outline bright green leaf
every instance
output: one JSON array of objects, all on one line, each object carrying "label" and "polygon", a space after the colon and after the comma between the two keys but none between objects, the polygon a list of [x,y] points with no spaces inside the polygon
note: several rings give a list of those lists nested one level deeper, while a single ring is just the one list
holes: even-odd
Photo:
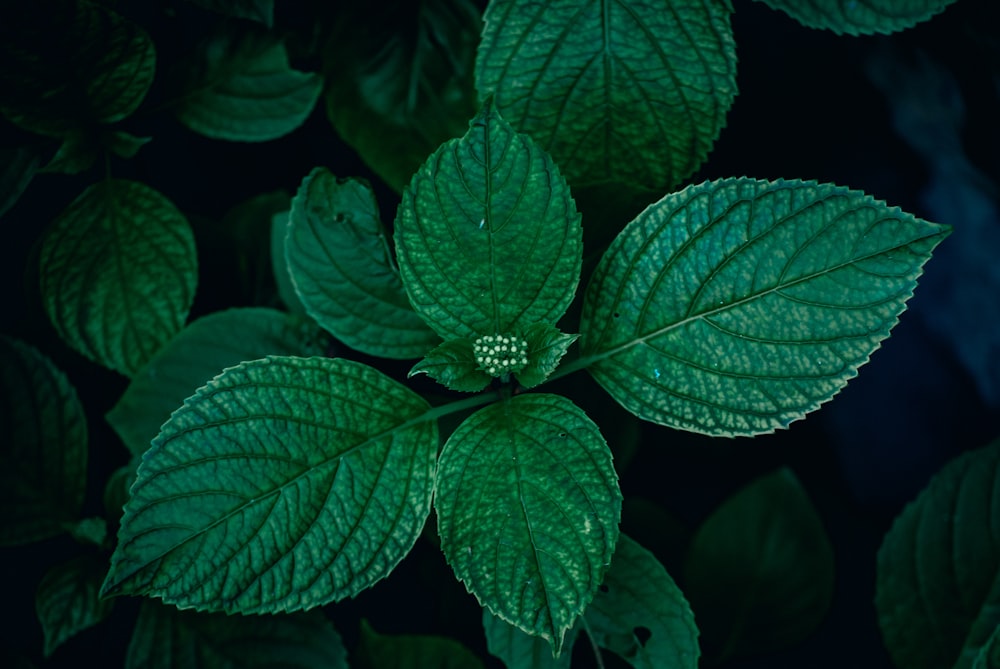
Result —
[{"label": "bright green leaf", "polygon": [[518,381],[524,388],[532,388],[542,383],[554,371],[572,343],[577,339],[579,335],[565,334],[554,327],[545,323],[536,323],[525,328],[523,335],[528,347],[528,365],[516,375]]},{"label": "bright green leaf", "polygon": [[435,636],[401,635],[384,635],[376,633],[366,620],[362,620],[359,647],[354,659],[357,669],[483,669],[483,664],[470,650],[454,639]]},{"label": "bright green leaf", "polygon": [[54,326],[68,345],[90,359],[131,377],[182,327],[193,300],[197,278],[197,261],[193,234],[186,219],[166,197],[142,183],[112,179],[91,186],[57,217],[44,237],[40,258],[40,279],[43,304]]},{"label": "bright green leaf", "polygon": [[405,191],[396,219],[395,240],[403,281],[413,306],[443,339],[517,332],[534,323],[555,323],[569,307],[579,280],[582,260],[582,226],[568,187],[550,157],[527,136],[515,133],[489,101],[471,123],[466,136],[443,144],[419,170]]},{"label": "bright green leaf", "polygon": [[41,581],[36,592],[35,607],[37,616],[41,624],[44,637],[44,656],[49,657],[63,643],[80,632],[99,623],[111,613],[113,601],[99,599],[98,593],[106,566],[105,560],[95,555],[85,555],[57,565],[46,572]]},{"label": "bright green leaf", "polygon": [[956,0],[811,0],[804,2],[797,0],[758,0],[775,10],[781,10],[807,27],[831,30],[835,33],[853,35],[887,34],[911,27],[941,12]]},{"label": "bright green leaf", "polygon": [[83,502],[86,482],[88,433],[84,412],[74,389],[60,370],[34,348],[19,341],[0,336],[0,436],[0,519],[0,546],[23,544],[59,534],[76,521]]},{"label": "bright green leaf", "polygon": [[412,547],[429,513],[438,436],[436,423],[424,416],[429,407],[423,399],[370,367],[346,359],[270,357],[230,368],[204,386],[170,417],[144,458],[126,508],[110,570],[101,594],[151,594],[179,607],[247,613],[284,612],[310,608],[353,596],[386,576]]},{"label": "bright green leaf", "polygon": [[485,389],[492,382],[492,377],[481,370],[473,352],[471,339],[464,338],[449,340],[434,348],[409,371],[409,377],[422,373],[426,374],[431,378],[452,390],[466,392],[478,392]]},{"label": "bright green leaf", "polygon": [[594,596],[608,566],[618,537],[621,497],[609,450],[596,425],[578,408],[561,395],[523,394],[481,409],[464,421],[447,441],[439,462],[435,499],[442,549],[455,574],[491,613],[529,633],[548,640],[556,656],[561,649],[564,635]]},{"label": "bright green leaf", "polygon": [[510,669],[570,669],[572,656],[570,651],[579,633],[579,625],[572,628],[566,637],[564,651],[557,657],[553,657],[551,646],[542,638],[530,635],[518,628],[502,620],[484,608],[483,615],[483,624],[489,652],[498,658]]},{"label": "bright green leaf", "polygon": [[754,435],[784,427],[830,399],[852,378],[894,326],[931,251],[951,229],[923,221],[862,193],[827,184],[796,181],[769,182],[740,178],[703,183],[664,197],[633,220],[609,248],[594,273],[585,296],[581,328],[581,353],[594,377],[623,406],[641,418],[669,426],[710,435]]},{"label": "bright green leaf", "polygon": [[1000,440],[991,446],[961,455],[946,465],[912,503],[898,516],[878,553],[875,602],[884,641],[897,666],[912,669],[947,667],[968,669],[1000,625]]},{"label": "bright green leaf", "polygon": [[350,347],[371,355],[401,359],[419,358],[440,341],[410,305],[391,254],[388,236],[381,222],[373,191],[366,183],[354,179],[340,180],[324,168],[315,168],[304,180],[292,203],[285,247],[286,260],[296,292],[310,315],[322,326]]},{"label": "bright green leaf", "polygon": [[574,186],[613,183],[658,190],[673,188],[701,165],[722,128],[736,93],[736,52],[730,25],[730,0],[667,3],[635,0],[588,2],[561,0],[539,3],[532,0],[493,0],[489,5],[476,68],[477,87],[483,96],[492,94],[505,117],[520,131],[529,134],[550,152]]}]

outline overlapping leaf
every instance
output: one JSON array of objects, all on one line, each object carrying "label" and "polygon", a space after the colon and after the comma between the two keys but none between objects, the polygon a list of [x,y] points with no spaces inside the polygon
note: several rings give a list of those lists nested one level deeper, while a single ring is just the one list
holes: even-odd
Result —
[{"label": "overlapping leaf", "polygon": [[99,599],[98,593],[106,566],[104,559],[92,554],[79,557],[51,568],[42,579],[37,589],[35,607],[44,635],[44,654],[47,658],[64,642],[78,633],[99,623],[111,613],[113,601]]},{"label": "overlapping leaf", "polygon": [[358,669],[483,669],[483,664],[471,651],[456,640],[445,637],[414,635],[385,635],[376,633],[366,621],[362,619],[361,628],[361,637],[355,659]]},{"label": "overlapping leaf", "polygon": [[488,648],[490,653],[501,660],[508,669],[570,669],[572,657],[571,650],[579,633],[578,627],[572,628],[565,639],[564,651],[557,657],[553,657],[550,645],[540,637],[530,635],[515,626],[503,621],[484,608],[483,615],[483,624]]},{"label": "overlapping leaf", "polygon": [[839,34],[862,35],[881,33],[886,34],[908,28],[928,19],[942,11],[956,0],[811,0],[804,2],[797,0],[758,0],[777,10],[781,10],[807,27],[827,29]]}]

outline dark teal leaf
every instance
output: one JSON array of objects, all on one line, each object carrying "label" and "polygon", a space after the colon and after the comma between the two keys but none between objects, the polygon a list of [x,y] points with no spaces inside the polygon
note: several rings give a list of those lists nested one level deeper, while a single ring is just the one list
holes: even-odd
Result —
[{"label": "dark teal leaf", "polygon": [[360,644],[354,658],[357,669],[483,669],[483,663],[470,650],[454,639],[436,636],[402,635],[384,635],[376,633],[366,620],[362,620]]},{"label": "dark teal leaf", "polygon": [[260,23],[269,28],[273,28],[274,16],[274,0],[187,0],[190,2],[209,11],[229,17],[246,19]]},{"label": "dark teal leaf", "polygon": [[434,348],[409,371],[409,377],[422,373],[426,374],[431,378],[452,390],[467,392],[478,392],[485,389],[490,384],[492,377],[481,370],[474,354],[472,341],[466,338],[449,340]]},{"label": "dark teal leaf", "polygon": [[42,161],[43,151],[39,146],[24,146],[15,149],[5,148],[0,148],[0,218],[4,215],[17,201],[27,187],[38,170]]},{"label": "dark teal leaf", "polygon": [[1000,668],[1000,626],[997,626],[992,634],[986,644],[983,645],[972,665],[972,669],[996,669]]},{"label": "dark teal leaf", "polygon": [[827,184],[796,181],[769,182],[740,178],[703,183],[664,197],[633,220],[609,248],[591,278],[585,297],[581,326],[581,354],[594,377],[623,406],[641,418],[685,430],[720,436],[755,435],[784,427],[834,397],[890,333],[934,247],[949,233],[950,228],[923,221],[862,193]]},{"label": "dark teal leaf", "polygon": [[109,477],[105,485],[102,497],[106,514],[109,522],[117,525],[120,520],[125,505],[129,497],[129,491],[136,478],[137,469],[141,459],[138,454],[133,456],[129,463],[115,470]]},{"label": "dark teal leaf", "polygon": [[483,624],[489,652],[500,659],[508,669],[570,669],[572,656],[571,650],[579,633],[579,625],[574,626],[566,636],[564,651],[557,657],[553,657],[551,646],[541,637],[529,635],[517,627],[506,622],[484,609],[483,614]]},{"label": "dark teal leaf", "polygon": [[42,173],[78,174],[91,168],[99,156],[109,152],[126,159],[134,156],[142,146],[150,141],[150,137],[139,138],[122,131],[100,130],[74,130],[67,133],[55,154],[47,164],[38,171]]},{"label": "dark teal leaf", "polygon": [[71,536],[81,544],[102,547],[107,538],[108,533],[106,520],[101,517],[88,517],[80,520],[68,530]]},{"label": "dark teal leaf", "polygon": [[528,364],[516,375],[519,383],[526,388],[531,388],[543,383],[557,367],[559,362],[579,335],[565,334],[553,326],[545,323],[537,323],[529,326],[523,331],[523,338],[527,342],[528,354]]},{"label": "dark teal leaf", "polygon": [[44,637],[43,653],[47,658],[66,640],[104,620],[111,612],[113,601],[99,599],[98,593],[106,566],[105,560],[95,555],[85,555],[57,565],[46,572],[36,591],[35,606],[36,614],[41,624]]},{"label": "dark teal leaf", "polygon": [[758,0],[776,10],[781,10],[807,27],[831,30],[835,33],[853,35],[887,34],[911,27],[941,12],[956,0],[810,0],[804,3],[797,0]]},{"label": "dark teal leaf", "polygon": [[277,212],[272,216],[270,240],[271,265],[278,295],[281,301],[287,309],[293,313],[305,316],[307,312],[296,291],[289,272],[285,249],[290,211]]}]

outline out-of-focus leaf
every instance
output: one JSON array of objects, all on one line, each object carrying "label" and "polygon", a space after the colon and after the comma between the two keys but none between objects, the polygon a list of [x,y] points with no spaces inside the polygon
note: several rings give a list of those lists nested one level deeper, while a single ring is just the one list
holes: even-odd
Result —
[{"label": "out-of-focus leaf", "polygon": [[225,16],[246,19],[260,23],[269,28],[273,28],[275,5],[275,0],[186,0],[205,9]]},{"label": "out-of-focus leaf", "polygon": [[570,669],[572,657],[571,650],[579,634],[579,623],[570,630],[565,638],[564,650],[557,658],[553,657],[551,647],[543,638],[530,635],[513,625],[504,621],[491,613],[487,608],[483,610],[483,624],[489,652],[502,661],[508,669]]},{"label": "out-of-focus leaf", "polygon": [[454,639],[436,636],[404,635],[384,635],[376,633],[365,619],[361,621],[361,638],[354,660],[358,669],[483,669],[483,663],[470,650]]},{"label": "out-of-focus leaf", "polygon": [[27,187],[38,170],[42,160],[43,151],[38,147],[30,146],[24,146],[16,149],[0,148],[0,218],[4,215],[17,201]]},{"label": "out-of-focus leaf", "polygon": [[114,601],[99,599],[98,592],[107,566],[104,559],[94,555],[85,555],[55,566],[44,575],[37,589],[35,603],[36,614],[41,623],[44,637],[43,653],[47,658],[63,643],[80,632],[99,623],[109,615]]}]

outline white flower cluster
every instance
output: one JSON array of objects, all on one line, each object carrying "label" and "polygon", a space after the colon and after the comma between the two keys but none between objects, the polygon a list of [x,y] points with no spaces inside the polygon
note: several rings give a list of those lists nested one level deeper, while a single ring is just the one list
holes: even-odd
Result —
[{"label": "white flower cluster", "polygon": [[519,337],[500,335],[485,335],[475,340],[473,347],[475,359],[481,369],[490,375],[497,377],[508,373],[520,371],[527,363],[527,342]]}]

